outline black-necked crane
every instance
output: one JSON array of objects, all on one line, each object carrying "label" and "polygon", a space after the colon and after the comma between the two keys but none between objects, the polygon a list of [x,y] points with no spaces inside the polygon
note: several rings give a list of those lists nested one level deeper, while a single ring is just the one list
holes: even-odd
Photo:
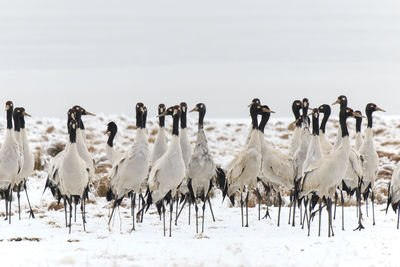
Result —
[{"label": "black-necked crane", "polygon": [[66,148],[58,168],[55,171],[55,175],[59,183],[59,190],[61,195],[64,200],[64,205],[66,217],[67,220],[67,201],[69,205],[69,233],[71,233],[72,205],[73,201],[75,204],[75,216],[76,214],[76,207],[77,203],[81,202],[82,221],[84,232],[86,220],[85,215],[86,208],[85,207],[87,195],[89,190],[89,176],[90,171],[85,161],[80,156],[78,152],[78,147],[76,142],[77,136],[77,130],[80,124],[75,120],[71,120],[69,124],[69,146]]},{"label": "black-necked crane", "polygon": [[[321,157],[321,158],[309,166],[304,172],[304,178],[302,183],[300,196],[307,196],[311,194],[314,194],[325,201],[328,213],[328,237],[334,234],[332,224],[332,198],[334,195],[338,186],[341,182],[345,174],[347,168],[351,145],[350,145],[349,134],[346,121],[348,117],[355,116],[359,116],[349,108],[345,108],[340,111],[339,117],[342,136],[341,144],[338,149],[334,150],[330,153]],[[310,202],[310,215],[312,210],[312,206]],[[310,219],[307,226],[310,230]]]},{"label": "black-necked crane", "polygon": [[[258,114],[260,114],[262,109],[261,105],[254,102],[250,103],[250,113],[252,121],[252,128],[250,140],[245,147],[232,161],[226,175],[227,194],[234,205],[234,197],[237,192],[240,192],[240,197],[242,226],[248,227],[248,204],[249,190],[257,184],[257,176],[259,175],[261,166],[261,153],[260,136],[258,128]],[[246,224],[244,224],[243,209],[244,204],[242,195],[246,191],[245,205],[246,203]]]},{"label": "black-necked crane", "polygon": [[5,199],[6,215],[6,220],[8,219],[11,224],[11,213],[12,193],[12,189],[16,182],[17,176],[20,172],[23,166],[23,155],[20,149],[18,142],[16,141],[13,129],[13,121],[12,123],[14,106],[12,101],[7,101],[5,107],[6,112],[7,128],[5,132],[5,136],[4,140],[0,149],[0,196]]},{"label": "black-necked crane", "polygon": [[165,207],[164,202],[170,206],[170,215],[169,236],[171,236],[172,226],[172,221],[173,205],[178,196],[178,188],[185,177],[186,171],[185,163],[183,159],[179,135],[180,106],[176,105],[177,106],[170,107],[162,114],[159,116],[171,115],[173,119],[172,135],[170,144],[169,144],[168,149],[152,168],[150,173],[148,182],[149,186],[149,191],[148,200],[146,205],[149,206],[154,203],[155,203],[158,212],[163,218],[163,223],[164,237],[166,232],[165,221]]},{"label": "black-necked crane", "polygon": [[372,203],[373,221],[373,225],[375,225],[374,202],[375,195],[374,194],[374,184],[378,173],[379,163],[379,158],[375,146],[374,142],[373,123],[373,112],[379,111],[386,112],[384,110],[373,103],[366,104],[365,115],[366,113],[368,123],[367,128],[365,131],[365,136],[362,144],[359,150],[360,155],[364,158],[363,169],[363,182],[361,185],[361,192],[363,195],[366,202],[367,215],[368,217],[368,204],[367,200],[370,194]]},{"label": "black-necked crane", "polygon": [[149,149],[148,138],[143,119],[145,110],[144,104],[140,102],[136,104],[136,136],[132,148],[123,155],[125,156],[118,161],[112,168],[110,174],[110,186],[106,196],[108,201],[114,200],[112,211],[109,221],[110,225],[116,206],[120,204],[127,193],[131,201],[131,212],[133,223],[132,230],[135,230],[135,213],[136,193],[141,194],[142,185],[148,175],[149,169]]},{"label": "black-necked crane", "polygon": [[202,211],[202,232],[204,232],[204,215],[206,203],[207,201],[209,204],[211,213],[214,217],[210,200],[209,193],[213,186],[212,181],[217,175],[217,169],[212,156],[209,151],[207,139],[203,128],[206,111],[206,107],[204,103],[198,103],[190,112],[199,112],[197,139],[195,147],[187,169],[188,186],[191,197],[194,201],[196,214],[196,233],[198,233],[198,211],[197,200],[199,199],[203,202]]},{"label": "black-necked crane", "polygon": [[18,142],[19,138],[19,143],[20,149],[23,155],[23,166],[20,172],[17,177],[17,182],[16,180],[15,188],[17,192],[18,205],[19,219],[21,219],[20,196],[20,191],[24,190],[26,194],[27,199],[30,211],[30,217],[34,218],[34,213],[31,207],[26,184],[28,177],[33,174],[34,166],[34,156],[30,148],[25,128],[25,116],[29,117],[32,116],[28,114],[23,107],[19,107],[14,109],[15,124],[18,128],[18,131],[15,127],[15,136]]}]

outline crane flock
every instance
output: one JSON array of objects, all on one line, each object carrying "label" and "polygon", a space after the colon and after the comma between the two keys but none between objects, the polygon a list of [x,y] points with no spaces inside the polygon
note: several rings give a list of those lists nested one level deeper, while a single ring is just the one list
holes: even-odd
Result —
[{"label": "crane flock", "polygon": [[[124,198],[129,198],[131,207],[132,230],[135,230],[135,223],[143,223],[143,216],[153,204],[163,222],[164,237],[167,231],[165,216],[169,206],[169,236],[171,236],[174,216],[176,225],[183,209],[188,205],[190,225],[190,209],[194,205],[196,218],[196,233],[199,233],[199,203],[202,210],[201,232],[204,232],[204,216],[207,204],[215,222],[210,193],[214,187],[222,191],[223,200],[228,199],[234,206],[239,200],[242,227],[249,227],[249,194],[256,188],[258,204],[258,219],[261,219],[262,190],[266,195],[275,193],[279,203],[277,226],[281,224],[280,216],[283,195],[290,194],[289,215],[289,224],[295,225],[296,218],[300,218],[300,226],[308,228],[308,236],[315,214],[319,214],[319,236],[321,231],[321,211],[326,208],[328,216],[328,237],[333,236],[333,221],[336,216],[336,208],[340,192],[342,216],[342,230],[344,230],[344,192],[351,196],[355,193],[357,202],[358,230],[364,229],[361,203],[364,198],[368,216],[368,198],[372,203],[372,218],[375,226],[374,199],[374,183],[378,173],[379,159],[374,145],[373,126],[373,112],[385,111],[372,102],[366,105],[364,117],[361,111],[350,109],[346,95],[340,95],[332,105],[339,104],[339,126],[336,140],[333,144],[326,135],[326,126],[332,111],[330,105],[324,104],[311,109],[308,98],[293,101],[294,128],[287,152],[273,148],[263,135],[268,129],[268,121],[274,112],[266,105],[262,105],[260,99],[254,97],[249,106],[251,128],[242,150],[234,157],[225,170],[216,166],[208,146],[206,134],[203,128],[206,109],[205,103],[198,103],[190,112],[198,112],[198,127],[196,143],[192,147],[188,136],[187,121],[188,107],[185,102],[167,108],[163,103],[158,106],[159,129],[154,143],[151,147],[146,127],[147,107],[139,101],[135,106],[136,124],[136,138],[126,154],[118,151],[113,144],[118,130],[117,124],[111,121],[106,126],[107,140],[105,146],[106,155],[112,166],[109,172],[109,187],[105,198],[113,204],[107,224],[111,225],[115,209],[120,206]],[[88,115],[96,116],[80,106],[75,106],[67,111],[68,140],[64,150],[53,157],[48,169],[48,175],[44,190],[49,189],[58,202],[64,202],[65,222],[70,234],[74,207],[76,220],[77,207],[79,203],[84,232],[86,222],[86,205],[95,175],[95,163],[86,143],[86,132],[82,118]],[[20,192],[25,191],[29,207],[30,217],[35,218],[27,193],[27,178],[32,175],[34,167],[34,155],[30,149],[25,126],[25,117],[31,117],[22,107],[15,107],[12,101],[6,101],[7,127],[0,151],[0,198],[5,200],[5,219],[11,223],[13,191],[17,192],[19,215],[21,220]],[[396,168],[389,184],[387,208],[391,205],[398,214],[397,228],[399,228],[400,209],[400,168]],[[355,145],[351,146],[347,124],[352,117],[356,121]],[[167,115],[172,117],[172,136],[169,143],[165,125]],[[362,118],[367,118],[368,123],[363,135],[361,128]],[[270,218],[268,202],[264,218]],[[296,217],[296,207],[301,215]]]}]

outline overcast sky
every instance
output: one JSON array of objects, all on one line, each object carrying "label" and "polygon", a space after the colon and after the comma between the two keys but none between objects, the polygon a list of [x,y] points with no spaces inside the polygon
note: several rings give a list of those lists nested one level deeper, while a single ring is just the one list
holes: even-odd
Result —
[{"label": "overcast sky", "polygon": [[257,96],[280,116],[291,116],[291,104],[294,99],[308,97],[313,107],[325,103],[331,104],[339,94],[347,94],[350,107],[364,110],[366,102],[374,102],[392,114],[400,114],[400,5],[400,1],[337,1],[306,0],[286,1],[213,0],[191,1],[187,0],[127,1],[62,1],[44,0],[0,1],[0,101],[13,100],[16,106],[24,106],[34,116],[64,116],[70,106],[78,103],[94,113],[122,113],[131,115],[136,102],[143,101],[153,117],[160,102],[170,105],[185,101],[191,106],[203,101],[208,107],[208,117],[248,117],[247,103]]}]

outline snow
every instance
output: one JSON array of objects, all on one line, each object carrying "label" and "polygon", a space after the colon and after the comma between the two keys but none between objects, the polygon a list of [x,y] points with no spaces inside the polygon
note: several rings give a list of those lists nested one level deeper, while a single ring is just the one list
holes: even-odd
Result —
[{"label": "snow", "polygon": [[[30,220],[25,195],[22,191],[22,220],[18,220],[16,203],[14,198],[12,224],[0,219],[0,252],[3,266],[44,266],[65,265],[88,266],[132,266],[140,265],[167,266],[245,266],[318,266],[377,265],[388,266],[397,264],[397,241],[400,237],[400,231],[396,230],[397,215],[391,210],[385,216],[385,208],[387,180],[397,162],[400,145],[396,138],[400,133],[400,117],[377,115],[374,127],[376,134],[376,146],[380,156],[380,172],[377,182],[376,226],[372,225],[370,204],[368,218],[363,205],[363,223],[366,229],[362,231],[352,231],[358,226],[355,206],[345,207],[345,231],[341,231],[341,209],[339,205],[334,223],[335,238],[327,238],[327,213],[323,209],[321,237],[318,237],[318,215],[311,224],[311,235],[307,238],[307,230],[302,230],[297,216],[296,227],[288,225],[289,207],[282,207],[281,226],[276,227],[278,207],[270,207],[271,219],[258,220],[257,207],[249,208],[249,228],[241,228],[240,207],[230,207],[227,200],[223,203],[220,192],[216,190],[212,201],[216,222],[213,222],[207,206],[205,217],[205,233],[196,235],[194,208],[192,208],[191,225],[188,225],[188,208],[184,209],[177,226],[173,226],[171,238],[163,236],[163,225],[153,206],[145,215],[143,223],[136,225],[136,231],[131,231],[132,221],[128,202],[124,201],[109,228],[107,223],[111,205],[102,197],[90,194],[91,202],[87,204],[87,217],[86,232],[83,232],[79,209],[70,235],[65,227],[64,209],[54,210],[49,208],[55,201],[48,190],[42,194],[47,175],[46,171],[51,157],[48,153],[48,149],[66,141],[66,124],[64,120],[53,118],[27,118],[28,136],[33,150],[40,159],[44,170],[37,170],[28,182],[29,195],[37,218]],[[111,119],[116,122],[119,130],[115,142],[117,150],[127,151],[135,136],[133,115],[99,115],[95,117],[84,117],[87,130],[88,146],[97,164],[96,180],[107,177],[109,164],[105,157],[106,125]],[[206,118],[205,131],[216,163],[224,168],[242,147],[249,129],[249,119],[238,120],[230,119],[210,119]],[[286,151],[290,136],[288,128],[291,118],[272,118],[265,131],[265,140],[275,147]],[[337,121],[333,118],[327,125],[328,138],[333,142],[336,132]],[[193,117],[188,121],[190,142],[195,142],[196,122]],[[156,136],[157,122],[151,118],[148,124],[150,141]],[[0,118],[0,137],[4,135],[5,118]],[[354,121],[349,121],[350,134],[354,135]],[[4,202],[0,202],[0,215],[4,216]],[[169,133],[171,121],[167,118],[166,125]],[[347,203],[354,204],[354,199],[346,199]],[[260,212],[265,213],[265,204]],[[169,211],[166,217],[168,227]],[[288,196],[283,200],[288,204]],[[14,241],[20,237],[23,241]]]}]

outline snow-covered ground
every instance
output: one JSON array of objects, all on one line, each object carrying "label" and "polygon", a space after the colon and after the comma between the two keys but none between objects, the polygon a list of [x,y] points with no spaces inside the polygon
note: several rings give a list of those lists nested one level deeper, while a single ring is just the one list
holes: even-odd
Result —
[{"label": "snow-covered ground", "polygon": [[[289,265],[294,266],[380,265],[384,266],[397,265],[397,244],[400,237],[400,231],[396,230],[396,216],[391,210],[385,215],[385,206],[387,182],[399,158],[400,141],[396,140],[400,133],[400,117],[381,116],[377,115],[375,124],[376,146],[381,158],[376,191],[379,204],[375,206],[376,216],[376,225],[372,227],[372,219],[365,216],[365,205],[363,223],[366,229],[360,232],[352,230],[357,226],[356,210],[354,206],[345,207],[345,231],[341,230],[341,218],[340,209],[334,222],[335,238],[327,238],[326,211],[323,212],[322,237],[317,236],[318,221],[313,220],[310,238],[300,225],[293,227],[287,224],[289,208],[282,208],[281,227],[276,227],[277,207],[272,207],[270,211],[272,219],[257,221],[257,208],[250,208],[249,228],[241,228],[240,207],[230,207],[227,200],[223,204],[220,192],[216,190],[212,202],[217,222],[213,222],[208,209],[206,209],[204,234],[195,234],[195,217],[192,209],[191,226],[187,224],[189,210],[185,209],[172,231],[172,238],[163,236],[163,226],[154,208],[150,209],[144,218],[144,223],[136,225],[136,231],[131,232],[131,220],[129,204],[121,206],[110,228],[107,223],[111,205],[94,191],[91,195],[91,202],[87,204],[87,231],[83,232],[79,211],[70,235],[65,227],[63,208],[54,210],[55,201],[48,191],[42,194],[47,175],[46,171],[54,148],[64,144],[66,139],[66,121],[54,118],[27,118],[27,125],[31,146],[37,157],[35,174],[29,181],[28,185],[31,202],[36,213],[36,219],[28,219],[26,197],[22,194],[23,213],[20,222],[16,213],[17,207],[14,202],[12,224],[0,219],[0,254],[3,266],[47,266],[62,265],[93,266],[130,266],[134,265],[177,266],[222,266],[267,266]],[[105,179],[110,166],[105,157],[105,131],[107,122],[113,120],[118,124],[119,132],[115,141],[117,150],[127,151],[135,136],[133,116],[99,115],[95,117],[84,118],[89,148],[97,164],[96,179]],[[238,120],[226,119],[210,119],[206,118],[205,128],[210,148],[218,165],[225,169],[232,158],[242,147],[249,129],[249,119]],[[272,146],[286,151],[290,137],[289,125],[291,118],[281,119],[272,118],[265,131],[265,138]],[[148,124],[150,142],[154,141],[157,130],[157,122],[151,118]],[[196,119],[189,119],[189,139],[195,143]],[[328,124],[328,136],[333,141],[335,137],[337,120],[333,119]],[[0,136],[4,135],[5,119],[0,117]],[[354,121],[350,121],[350,133],[354,135]],[[4,216],[4,203],[0,202],[0,215]],[[166,127],[170,129],[171,120],[167,118]]]}]

